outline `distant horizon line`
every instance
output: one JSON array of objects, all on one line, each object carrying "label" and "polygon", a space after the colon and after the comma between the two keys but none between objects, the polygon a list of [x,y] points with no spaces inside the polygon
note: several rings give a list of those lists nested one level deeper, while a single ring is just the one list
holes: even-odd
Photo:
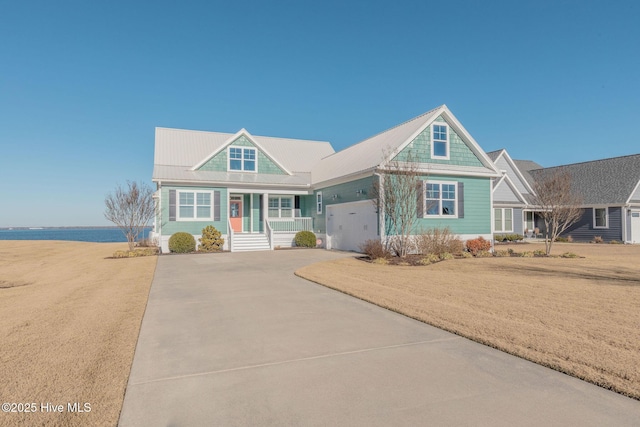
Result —
[{"label": "distant horizon line", "polygon": [[[0,227],[0,230],[31,230],[54,229],[118,229],[118,226],[84,226],[80,225],[78,226],[4,226]],[[152,227],[151,225],[147,225],[146,228]]]}]

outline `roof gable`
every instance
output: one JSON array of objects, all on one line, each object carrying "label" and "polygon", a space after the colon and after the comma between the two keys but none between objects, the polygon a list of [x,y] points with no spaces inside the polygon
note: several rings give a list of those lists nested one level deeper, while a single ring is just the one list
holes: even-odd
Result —
[{"label": "roof gable", "polygon": [[526,204],[527,202],[524,196],[519,192],[517,188],[508,175],[504,175],[499,179],[494,182],[493,189],[493,197],[494,203],[522,203]]},{"label": "roof gable", "polygon": [[[181,167],[192,171],[194,166],[201,166],[218,153],[225,150],[228,145],[239,137],[242,131],[235,134],[167,128],[156,128],[155,137],[154,166],[162,166]],[[285,170],[291,173],[309,173],[315,164],[322,158],[335,152],[329,143],[325,141],[318,141],[259,136],[251,135],[251,141],[259,148],[269,154],[269,158],[277,159],[277,163]],[[298,155],[303,150],[306,156]]]},{"label": "roof gable", "polygon": [[[272,156],[243,128],[237,133],[231,137],[224,143],[218,147],[208,156],[190,169],[193,170],[198,170],[208,163],[229,146],[235,145],[255,147],[260,152],[274,165],[282,172],[291,175],[291,173]],[[260,162],[258,159],[258,166],[260,166]],[[225,155],[226,151],[224,151]],[[226,171],[226,164],[225,169]]]},{"label": "roof gable", "polygon": [[[393,159],[437,119],[445,120],[449,126],[477,158],[479,166],[475,172],[482,171],[488,174],[497,175],[498,171],[484,152],[448,109],[445,104],[436,108],[342,150],[322,159],[312,170],[312,182],[317,183],[326,181],[340,177],[344,177],[375,170]],[[443,172],[445,168],[440,168]]]},{"label": "roof gable", "polygon": [[[525,194],[534,194],[533,189],[516,164],[511,158],[506,149],[502,149],[497,152],[489,153],[490,157],[493,157],[494,165],[501,171],[506,171],[507,175],[520,193]],[[494,153],[498,153],[495,157]]]}]

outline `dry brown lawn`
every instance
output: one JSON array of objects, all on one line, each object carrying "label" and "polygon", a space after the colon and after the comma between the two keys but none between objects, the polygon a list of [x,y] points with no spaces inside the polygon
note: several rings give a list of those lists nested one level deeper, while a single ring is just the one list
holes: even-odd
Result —
[{"label": "dry brown lawn", "polygon": [[[115,250],[127,248],[123,243],[92,243],[49,241],[0,241],[0,402],[37,403],[38,413],[0,413],[0,425],[57,425],[62,426],[99,425],[112,426],[117,424],[142,319],[157,259],[153,256],[127,259],[107,259]],[[90,413],[68,413],[66,403],[90,403]],[[42,413],[40,404],[64,405],[64,413]]]},{"label": "dry brown lawn", "polygon": [[[354,258],[346,258],[307,266],[296,272],[299,276],[507,352],[635,398],[640,400],[640,246],[622,245],[558,244],[554,245],[553,255],[570,251],[585,257],[578,259],[550,258],[499,258],[455,259],[427,266],[409,267],[371,264]],[[517,251],[541,249],[543,244],[511,245]]]}]

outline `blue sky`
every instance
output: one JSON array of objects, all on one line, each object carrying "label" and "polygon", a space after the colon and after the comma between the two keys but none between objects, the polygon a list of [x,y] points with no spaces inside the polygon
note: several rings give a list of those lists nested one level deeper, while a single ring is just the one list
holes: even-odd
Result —
[{"label": "blue sky", "polygon": [[639,153],[640,144],[636,129],[640,114],[640,5],[631,1],[538,1],[532,2],[420,1],[192,1],[178,2],[156,1],[26,1],[4,2],[0,18],[0,226],[108,225],[103,216],[105,195],[127,179],[151,183],[155,126],[233,132],[245,127],[251,134],[331,141],[336,151],[442,104],[446,104],[486,151],[506,147],[515,159],[531,159],[545,166]]}]

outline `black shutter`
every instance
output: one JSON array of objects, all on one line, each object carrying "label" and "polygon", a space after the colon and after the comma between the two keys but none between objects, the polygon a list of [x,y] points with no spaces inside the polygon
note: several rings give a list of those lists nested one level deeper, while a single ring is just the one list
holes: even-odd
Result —
[{"label": "black shutter", "polygon": [[221,217],[220,212],[220,191],[214,191],[214,221],[220,221]]},{"label": "black shutter", "polygon": [[263,202],[263,196],[261,193],[259,196],[259,221],[262,222],[264,217]]},{"label": "black shutter", "polygon": [[458,182],[458,218],[464,218],[464,183],[462,182]]},{"label": "black shutter", "polygon": [[417,203],[416,209],[418,218],[423,218],[424,216],[424,205],[425,193],[424,195],[425,190],[424,181],[419,181],[419,182],[416,187],[417,195],[417,199],[416,203]]},{"label": "black shutter", "polygon": [[169,221],[176,221],[176,190],[169,190]]}]

